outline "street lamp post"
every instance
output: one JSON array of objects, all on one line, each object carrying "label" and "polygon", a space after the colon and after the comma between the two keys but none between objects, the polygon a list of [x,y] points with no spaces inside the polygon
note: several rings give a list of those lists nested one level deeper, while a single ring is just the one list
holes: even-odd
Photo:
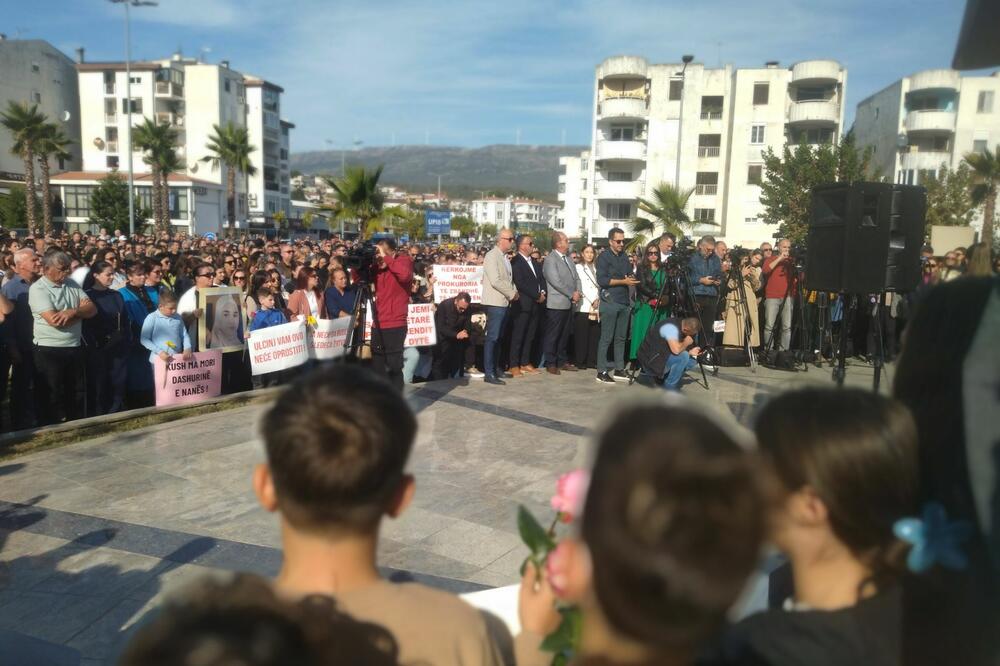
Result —
[{"label": "street lamp post", "polygon": [[681,88],[677,140],[677,153],[675,177],[675,189],[680,193],[681,148],[682,135],[681,131],[683,119],[684,100],[685,92],[685,72],[688,65],[695,58],[691,55],[682,55],[683,66],[680,73],[681,79]]},{"label": "street lamp post", "polygon": [[131,59],[130,36],[130,7],[158,6],[158,2],[151,0],[108,0],[112,3],[124,5],[125,15],[126,75],[127,79],[126,88],[126,110],[127,120],[126,139],[129,199],[129,226],[130,238],[135,232],[135,221],[134,200],[135,194],[134,181],[132,135],[131,70],[130,63]]}]

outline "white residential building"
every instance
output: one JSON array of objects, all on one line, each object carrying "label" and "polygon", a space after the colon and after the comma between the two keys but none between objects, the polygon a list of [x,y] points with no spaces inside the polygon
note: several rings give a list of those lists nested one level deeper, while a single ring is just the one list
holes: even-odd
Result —
[{"label": "white residential building", "polygon": [[988,76],[961,76],[953,69],[923,71],[901,79],[860,102],[857,107],[854,126],[855,137],[859,146],[873,148],[873,163],[882,176],[897,183],[920,184],[931,174],[936,174],[943,164],[952,170],[960,164],[965,154],[976,151],[994,150],[1000,142],[1000,71]]},{"label": "white residential building", "polygon": [[559,158],[560,172],[558,180],[558,199],[563,205],[557,213],[554,228],[565,232],[569,236],[587,238],[588,226],[587,212],[588,202],[586,195],[588,191],[588,176],[590,156],[590,151],[585,151],[578,156],[566,156]]},{"label": "white residential building", "polygon": [[536,232],[545,228],[554,229],[560,209],[558,205],[531,199],[489,197],[470,201],[470,217],[478,224],[494,224],[500,227],[520,228],[529,229]]},{"label": "white residential building", "polygon": [[290,175],[288,166],[289,132],[294,125],[281,119],[281,95],[284,91],[281,87],[259,78],[247,76],[245,80],[247,113],[246,120],[250,142],[256,149],[250,159],[258,171],[248,178],[248,202],[250,221],[255,224],[269,226],[273,224],[273,215],[282,210],[288,218],[292,216],[290,193]]},{"label": "white residential building", "polygon": [[[686,211],[695,223],[693,234],[710,233],[733,244],[756,244],[773,238],[776,227],[762,223],[759,184],[762,174],[762,156],[767,147],[779,152],[786,143],[820,144],[838,141],[842,133],[846,72],[835,60],[807,60],[783,69],[774,61],[760,68],[706,68],[701,64],[650,64],[639,56],[618,56],[607,59],[596,68],[594,93],[595,107],[590,155],[584,170],[582,156],[579,180],[588,184],[583,199],[586,209],[585,221],[589,239],[602,239],[613,226],[623,227],[638,214],[638,198],[648,198],[661,182],[694,190]],[[568,179],[572,163],[563,164]]]},{"label": "white residential building", "polygon": [[[127,110],[131,105],[133,127],[147,118],[170,125],[178,131],[178,156],[186,162],[185,178],[176,182],[199,182],[198,188],[216,186],[226,189],[228,166],[201,161],[210,155],[206,146],[215,126],[229,123],[248,128],[251,143],[257,148],[251,159],[262,181],[272,174],[277,185],[275,196],[283,198],[283,208],[288,214],[287,138],[284,139],[286,159],[282,181],[281,153],[283,140],[280,118],[276,115],[270,127],[274,129],[273,142],[263,142],[265,125],[263,102],[248,118],[247,87],[253,89],[259,80],[231,69],[227,61],[210,64],[176,54],[169,59],[131,63],[131,103],[126,98],[127,79],[124,62],[81,63],[77,65],[79,91],[83,170],[86,175],[127,169]],[[191,208],[186,217],[172,219],[172,224],[180,230],[221,231],[227,218],[228,203],[224,203],[215,220],[209,223],[210,208],[203,211]],[[257,201],[263,206],[267,203],[263,181],[258,192],[251,189],[248,175],[240,173],[236,179],[235,219],[238,227],[246,228],[251,215],[247,194],[258,193]],[[133,150],[133,169],[136,174],[148,174],[150,170],[139,151]],[[273,144],[273,166],[260,155]],[[170,180],[172,198],[175,179]],[[281,195],[282,182],[286,191]]]},{"label": "white residential building", "polygon": [[[68,148],[73,157],[67,161],[52,160],[51,166],[53,173],[66,169],[80,168],[80,134],[79,103],[76,70],[72,60],[47,42],[40,40],[12,40],[0,33],[0,108],[6,109],[10,101],[19,104],[37,105],[39,111],[47,116],[49,122],[57,123],[74,143]],[[23,159],[11,153],[14,138],[4,129],[0,129],[0,193],[5,193],[12,184],[23,183]],[[36,166],[36,179],[39,174]]]}]

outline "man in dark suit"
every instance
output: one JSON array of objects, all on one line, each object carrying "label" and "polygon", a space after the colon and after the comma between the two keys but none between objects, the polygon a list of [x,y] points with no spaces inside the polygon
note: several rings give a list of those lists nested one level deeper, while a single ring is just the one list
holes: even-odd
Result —
[{"label": "man in dark suit", "polygon": [[513,318],[509,360],[510,366],[509,372],[515,377],[539,372],[531,362],[532,348],[536,335],[539,320],[544,313],[546,294],[546,284],[541,265],[530,258],[533,247],[532,236],[522,235],[517,238],[517,251],[511,263],[513,281],[520,297],[510,305]]},{"label": "man in dark suit", "polygon": [[457,375],[463,368],[465,354],[470,340],[471,314],[469,310],[471,299],[469,293],[463,292],[438,304],[435,314],[435,323],[439,342],[435,347],[431,378],[434,380],[447,379]]}]

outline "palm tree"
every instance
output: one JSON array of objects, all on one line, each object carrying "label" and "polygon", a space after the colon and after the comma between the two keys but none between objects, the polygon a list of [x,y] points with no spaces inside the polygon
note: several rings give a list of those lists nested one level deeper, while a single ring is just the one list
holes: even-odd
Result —
[{"label": "palm tree", "polygon": [[349,167],[343,177],[339,179],[323,177],[327,184],[334,189],[336,202],[334,220],[356,220],[359,224],[359,231],[365,238],[379,230],[385,223],[388,217],[399,217],[391,211],[383,211],[384,195],[377,185],[385,166],[381,165],[371,172],[360,166]]},{"label": "palm tree", "polygon": [[974,254],[970,268],[970,274],[985,276],[991,275],[991,264],[993,233],[997,194],[1000,183],[1000,146],[996,146],[994,154],[988,151],[980,152],[971,152],[965,155],[964,160],[972,170],[973,182],[971,193],[973,202],[976,206],[983,205],[983,222],[981,236],[985,249]]},{"label": "palm tree", "polygon": [[66,160],[72,157],[68,150],[69,146],[73,143],[58,124],[46,123],[42,126],[35,151],[41,172],[43,223],[44,234],[52,234],[52,202],[50,180],[50,170],[49,159],[53,158]]},{"label": "palm tree", "polygon": [[[34,161],[37,142],[47,119],[45,115],[39,112],[37,105],[28,106],[27,103],[19,104],[10,100],[7,110],[0,113],[0,123],[12,134],[14,142],[10,152],[21,157],[24,165],[25,188],[27,201],[32,202],[36,200],[34,169]],[[29,233],[34,234],[37,228],[35,207],[29,204],[26,217]]]},{"label": "palm tree", "polygon": [[175,149],[178,133],[168,125],[160,124],[146,117],[142,124],[135,126],[133,132],[133,145],[144,152],[143,161],[151,167],[152,183],[152,191],[151,195],[154,223],[158,230],[169,230],[169,208],[164,204],[168,199],[169,188],[168,183],[169,173],[179,170],[180,166]]},{"label": "palm tree", "polygon": [[683,226],[691,225],[691,220],[685,211],[688,201],[694,190],[680,190],[667,183],[662,183],[653,190],[651,199],[639,199],[639,209],[651,215],[652,218],[636,217],[627,224],[629,230],[633,235],[633,239],[626,248],[631,251],[636,247],[644,246],[649,237],[668,232],[681,236],[684,232]]},{"label": "palm tree", "polygon": [[225,126],[213,125],[214,135],[210,136],[207,148],[211,154],[200,160],[211,163],[213,170],[224,164],[227,168],[227,215],[228,223],[227,236],[235,227],[236,205],[236,177],[238,172],[250,176],[256,174],[257,170],[253,165],[250,158],[256,148],[250,144],[247,129],[229,122]]}]

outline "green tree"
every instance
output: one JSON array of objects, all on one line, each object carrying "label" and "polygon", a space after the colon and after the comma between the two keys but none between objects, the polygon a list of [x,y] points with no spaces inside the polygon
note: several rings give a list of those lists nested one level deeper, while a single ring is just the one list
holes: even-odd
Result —
[{"label": "green tree", "polygon": [[467,216],[453,216],[451,219],[451,229],[459,231],[462,238],[466,238],[475,235],[476,228],[476,224],[474,220]]},{"label": "green tree", "polygon": [[68,150],[73,142],[63,131],[60,126],[54,123],[44,123],[41,128],[35,150],[41,174],[43,226],[44,232],[47,236],[53,232],[52,213],[52,202],[50,178],[51,174],[49,160],[53,158],[60,160],[68,160],[72,157]]},{"label": "green tree", "polygon": [[290,173],[290,177],[293,178],[303,175],[301,171],[296,169],[292,169]]},{"label": "green tree", "polygon": [[177,131],[165,124],[160,124],[146,117],[142,124],[135,126],[133,130],[133,145],[144,153],[143,160],[150,167],[152,178],[152,190],[151,195],[154,224],[158,231],[170,231],[169,207],[167,203],[169,195],[169,174],[180,169],[180,161],[177,157],[175,147],[178,137]]},{"label": "green tree", "polygon": [[[694,189],[680,190],[668,183],[662,182],[653,191],[651,199],[639,199],[638,208],[649,214],[652,218],[636,217],[626,225],[633,237],[626,249],[631,252],[634,248],[644,246],[648,238],[668,232],[680,236],[685,232],[684,227],[691,226],[691,221],[685,210]],[[713,221],[705,224],[715,224]]]},{"label": "green tree", "polygon": [[315,218],[314,212],[310,211],[306,211],[303,215],[301,220],[301,224],[304,229],[309,230],[311,229]]},{"label": "green tree", "polygon": [[986,251],[975,253],[970,266],[970,274],[984,276],[991,275],[991,265],[997,192],[1000,181],[1000,145],[997,145],[994,152],[971,152],[965,155],[964,160],[972,170],[972,181],[971,194],[974,205],[983,207],[983,224],[980,236]]},{"label": "green tree", "polygon": [[811,189],[818,185],[835,182],[852,182],[871,177],[871,149],[858,150],[851,136],[847,136],[838,145],[826,144],[816,147],[803,144],[793,147],[785,146],[780,156],[769,149],[763,154],[764,170],[760,200],[764,208],[763,219],[766,223],[779,225],[779,235],[796,243],[804,242],[807,233],[811,207]]},{"label": "green tree", "polygon": [[[124,177],[116,171],[112,171],[99,181],[96,187],[90,193],[90,204],[91,214],[88,222],[101,227],[125,229],[129,227],[128,216],[128,184]],[[136,196],[134,201],[135,225],[139,230],[144,227],[148,218],[152,216],[151,211],[142,208],[140,198]]]},{"label": "green tree", "polygon": [[968,164],[963,162],[954,170],[950,170],[946,164],[942,164],[937,176],[925,179],[924,183],[927,193],[927,203],[925,235],[929,236],[932,225],[953,226],[967,226],[971,224],[976,207],[972,199],[972,175]]},{"label": "green tree", "polygon": [[300,187],[296,187],[291,190],[290,199],[295,200],[306,200],[304,189]]},{"label": "green tree", "polygon": [[495,238],[499,230],[496,224],[490,223],[486,223],[479,226],[480,237],[486,239],[491,239]]},{"label": "green tree", "polygon": [[[34,168],[34,163],[37,144],[47,120],[46,116],[38,111],[37,105],[19,104],[10,100],[6,111],[0,112],[0,124],[9,131],[13,139],[11,153],[20,157],[23,160],[26,196],[32,200],[36,200],[36,190]],[[37,213],[34,207],[25,207],[26,216],[25,223],[30,233],[34,234],[37,230]]]},{"label": "green tree", "polygon": [[227,215],[228,223],[227,236],[235,229],[236,203],[236,179],[238,172],[252,177],[258,171],[249,158],[257,148],[250,144],[247,129],[229,122],[225,126],[213,125],[214,135],[210,136],[207,146],[210,154],[200,160],[210,163],[215,170],[223,165],[227,166]]},{"label": "green tree", "polygon": [[349,220],[358,222],[360,235],[365,238],[383,229],[387,221],[383,216],[384,196],[377,185],[385,166],[381,165],[373,170],[368,170],[361,166],[348,167],[344,176],[338,179],[324,177],[325,182],[334,190],[335,206],[331,209],[335,212],[331,221]]},{"label": "green tree", "polygon": [[274,223],[276,228],[282,230],[287,229],[289,225],[288,221],[287,216],[283,210],[278,210],[273,216]]},{"label": "green tree", "polygon": [[[8,229],[19,228],[25,228],[28,223],[27,189],[21,185],[13,185],[7,195],[0,195],[0,225]],[[34,212],[36,216],[40,213],[41,204],[36,195],[35,199]]]}]

